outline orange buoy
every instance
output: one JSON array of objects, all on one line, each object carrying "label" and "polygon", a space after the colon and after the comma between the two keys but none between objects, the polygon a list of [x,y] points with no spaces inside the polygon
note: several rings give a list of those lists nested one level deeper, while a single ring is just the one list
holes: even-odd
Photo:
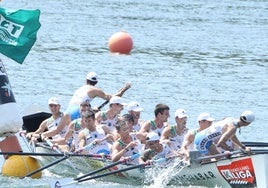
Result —
[{"label": "orange buoy", "polygon": [[112,35],[109,40],[108,44],[110,52],[115,53],[125,54],[129,54],[132,49],[133,45],[132,37],[126,32],[122,31],[121,31]]}]

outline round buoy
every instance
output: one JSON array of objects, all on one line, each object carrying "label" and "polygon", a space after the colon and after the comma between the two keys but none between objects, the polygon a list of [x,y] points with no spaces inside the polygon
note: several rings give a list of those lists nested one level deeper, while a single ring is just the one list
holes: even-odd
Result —
[{"label": "round buoy", "polygon": [[[38,169],[41,167],[37,160],[29,156],[25,156],[13,155],[14,156],[10,156],[7,160],[6,159],[2,167],[2,174],[7,176],[22,177],[23,177],[29,173],[33,172],[33,171]],[[31,178],[39,178],[42,176],[42,172],[38,172],[38,173],[32,175]]]},{"label": "round buoy", "polygon": [[126,32],[122,31],[114,34],[110,37],[108,44],[110,52],[115,53],[125,54],[129,54],[132,49],[133,45],[132,37]]}]

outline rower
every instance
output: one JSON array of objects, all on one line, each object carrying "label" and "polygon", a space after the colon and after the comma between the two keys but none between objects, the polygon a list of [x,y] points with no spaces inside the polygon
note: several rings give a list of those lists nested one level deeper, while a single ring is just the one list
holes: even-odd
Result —
[{"label": "rower", "polygon": [[[81,118],[77,118],[71,122],[70,123],[67,128],[67,132],[65,134],[63,138],[60,138],[51,140],[51,142],[52,142],[58,145],[59,148],[64,151],[75,150],[75,148],[78,148],[78,142],[77,138],[80,130],[81,130],[85,127],[83,123]],[[43,140],[48,139],[48,137],[57,133],[58,129],[53,129],[55,130],[48,131],[41,134],[41,139]],[[90,104],[86,102],[82,102],[80,105],[80,113],[82,113],[86,111],[91,109],[91,105]]]},{"label": "rower", "polygon": [[[26,134],[26,138],[30,139],[33,141],[37,141],[37,140],[43,132],[52,130],[56,129],[57,125],[58,125],[62,118],[63,114],[60,110],[61,106],[59,99],[56,97],[52,97],[48,100],[48,104],[51,114],[52,114],[51,117],[48,118],[43,121],[42,122],[39,126],[39,128],[34,132],[29,132]],[[65,126],[59,133],[52,136],[52,139],[62,138],[66,132],[67,130],[67,126]]]},{"label": "rower", "polygon": [[[112,156],[111,156],[113,163],[121,159],[119,158],[132,156],[139,153],[141,153],[140,152],[143,147],[143,146],[138,139],[137,139],[133,136],[128,133],[130,133],[130,129],[126,121],[122,119],[118,119],[118,120],[115,126],[119,137],[113,144],[112,147]],[[134,159],[131,163],[138,163],[138,159]]]},{"label": "rower", "polygon": [[[220,153],[216,146],[220,147],[225,150],[231,151],[232,147],[230,149],[226,143],[229,139],[236,145],[241,149],[246,151],[249,152],[250,148],[245,147],[239,140],[236,135],[236,131],[242,127],[245,127],[249,125],[255,120],[255,116],[253,112],[248,110],[241,113],[241,114],[239,118],[226,118],[220,121],[214,123],[208,128],[196,134],[194,141],[195,145],[195,146],[200,153],[204,155],[209,154],[214,155]],[[213,142],[218,141],[215,143]]]},{"label": "rower", "polygon": [[137,133],[139,134],[143,144],[144,142],[145,144],[147,134],[150,132],[154,132],[158,134],[159,136],[160,137],[164,128],[164,126],[170,116],[169,111],[170,107],[165,104],[162,104],[160,103],[155,106],[154,114],[155,116],[154,120],[146,121],[146,122],[142,124],[140,131]]},{"label": "rower", "polygon": [[188,128],[186,126],[188,115],[187,115],[185,110],[183,109],[177,109],[175,113],[175,119],[176,125],[172,125],[168,124],[164,129],[161,136],[161,143],[165,143],[169,145],[171,149],[172,149],[175,151],[180,150],[184,137],[187,133],[188,132]]},{"label": "rower", "polygon": [[[90,103],[95,97],[98,97],[103,99],[107,101],[109,101],[112,96],[113,95],[107,94],[101,89],[95,86],[98,82],[98,75],[94,72],[89,72],[86,76],[86,83],[75,91],[68,105],[67,109],[64,113],[62,120],[58,126],[57,127],[57,132],[61,131],[65,125],[70,123],[71,121],[80,117],[81,116],[80,111],[80,104],[84,102]],[[114,95],[122,95],[124,91],[125,90],[120,90],[119,92]]]},{"label": "rower", "polygon": [[127,107],[128,113],[132,116],[134,121],[133,124],[132,129],[134,132],[138,132],[140,130],[141,126],[142,120],[140,120],[140,114],[143,110],[143,109],[138,102],[134,101],[131,101],[128,105]]},{"label": "rower", "polygon": [[84,124],[85,128],[79,132],[78,137],[78,142],[79,146],[78,151],[82,151],[82,153],[89,154],[98,154],[100,153],[105,154],[110,154],[111,146],[106,140],[112,136],[111,134],[107,135],[105,135],[105,133],[103,129],[99,126],[97,127],[95,123],[95,114],[93,110],[89,110],[82,113],[82,120]]},{"label": "rower", "polygon": [[167,158],[173,156],[174,156],[174,152],[171,149],[167,144],[161,144],[160,141],[160,137],[157,133],[153,132],[151,132],[147,134],[146,140],[145,151],[143,151],[143,155],[139,158],[139,163],[143,163],[149,160],[156,160],[162,158]]},{"label": "rower", "polygon": [[114,96],[110,99],[109,104],[109,109],[105,111],[100,111],[95,114],[97,125],[103,127],[104,130],[106,134],[113,134],[115,131],[115,124],[116,124],[118,120],[118,116],[119,116],[121,112],[127,104],[124,99],[118,96]]},{"label": "rower", "polygon": [[204,112],[200,114],[199,115],[197,119],[199,125],[197,129],[189,130],[187,134],[185,135],[181,148],[178,153],[184,156],[186,161],[187,160],[189,159],[189,151],[195,150],[194,147],[194,140],[197,133],[207,128],[211,125],[214,120],[215,119],[210,116],[210,113]]}]

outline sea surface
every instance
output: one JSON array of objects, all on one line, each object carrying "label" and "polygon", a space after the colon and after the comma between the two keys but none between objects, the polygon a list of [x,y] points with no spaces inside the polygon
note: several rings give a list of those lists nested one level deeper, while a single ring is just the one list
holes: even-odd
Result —
[{"label": "sea surface", "polygon": [[[124,98],[129,101],[134,100],[138,101],[144,109],[141,115],[142,120],[154,119],[154,106],[159,103],[164,103],[170,106],[170,122],[174,124],[174,113],[177,108],[184,108],[189,115],[187,126],[194,129],[197,125],[197,116],[202,112],[210,112],[214,118],[219,119],[226,117],[238,117],[243,110],[252,110],[256,116],[256,120],[249,126],[241,129],[241,134],[236,133],[241,141],[261,141],[268,142],[267,128],[268,114],[268,6],[267,0],[216,0],[212,1],[202,0],[135,0],[108,0],[104,1],[92,0],[1,0],[0,7],[12,9],[40,9],[41,13],[40,20],[41,26],[35,44],[22,65],[17,63],[1,54],[0,56],[5,66],[18,105],[23,114],[26,108],[33,105],[41,106],[44,110],[48,110],[47,101],[51,96],[58,96],[62,102],[62,111],[66,109],[69,100],[75,90],[85,83],[85,76],[90,71],[95,71],[98,75],[99,81],[97,85],[107,93],[113,94],[127,82],[131,82],[131,88],[124,94]],[[110,54],[108,47],[108,40],[115,33],[122,30],[128,32],[132,37],[134,45],[130,55]],[[45,172],[43,178],[39,180],[11,178],[0,176],[1,187],[48,187],[49,180],[56,178]],[[90,181],[80,187],[121,187],[123,185],[98,181]],[[94,99],[93,106],[97,106],[104,102],[100,99]],[[163,185],[154,185],[151,187],[160,187]]]}]

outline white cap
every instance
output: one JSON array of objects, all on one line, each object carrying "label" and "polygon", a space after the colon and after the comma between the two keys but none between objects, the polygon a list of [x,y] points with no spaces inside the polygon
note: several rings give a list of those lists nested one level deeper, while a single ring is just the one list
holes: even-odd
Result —
[{"label": "white cap", "polygon": [[92,81],[97,81],[97,74],[94,72],[89,72],[86,77],[87,80]]},{"label": "white cap", "polygon": [[175,113],[175,118],[178,117],[178,118],[182,118],[187,117],[188,119],[188,115],[187,115],[185,110],[183,109],[177,109]]},{"label": "white cap", "polygon": [[143,108],[141,108],[138,102],[134,101],[133,101],[129,103],[127,107],[127,110],[130,111],[140,112],[143,111]]},{"label": "white cap", "polygon": [[198,117],[198,121],[206,120],[207,121],[214,121],[215,119],[211,117],[209,113],[205,112],[203,113],[201,113]]},{"label": "white cap", "polygon": [[247,111],[249,110],[245,111],[240,115],[240,119],[245,122],[250,123],[251,123],[255,120],[255,116],[253,112],[251,111]]},{"label": "white cap", "polygon": [[157,133],[153,132],[149,132],[146,137],[146,141],[156,141],[160,139],[160,137]]},{"label": "white cap", "polygon": [[114,96],[110,99],[109,103],[110,101],[110,104],[116,104],[116,103],[126,106],[124,105],[128,105],[127,104],[124,99],[118,96]]},{"label": "white cap", "polygon": [[59,99],[55,97],[51,97],[48,101],[49,106],[51,104],[60,105],[60,103]]}]

